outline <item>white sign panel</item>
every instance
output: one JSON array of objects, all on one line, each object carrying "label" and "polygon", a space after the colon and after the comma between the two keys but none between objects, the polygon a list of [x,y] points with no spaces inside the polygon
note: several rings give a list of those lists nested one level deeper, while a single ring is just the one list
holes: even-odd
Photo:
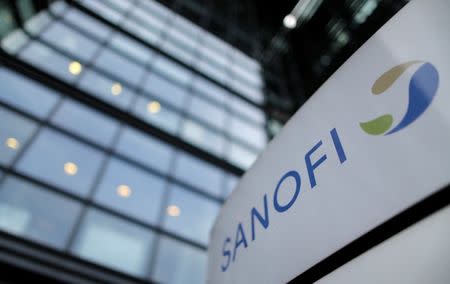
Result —
[{"label": "white sign panel", "polygon": [[450,0],[416,0],[408,4],[347,61],[308,101],[293,117],[241,181],[237,189],[225,204],[212,230],[209,251],[208,283],[285,283],[383,222],[450,183],[450,38],[448,30],[450,26]]}]

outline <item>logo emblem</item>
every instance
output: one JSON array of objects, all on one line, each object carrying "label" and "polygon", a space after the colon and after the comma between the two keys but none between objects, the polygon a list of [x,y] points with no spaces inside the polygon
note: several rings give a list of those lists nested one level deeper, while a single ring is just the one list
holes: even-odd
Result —
[{"label": "logo emblem", "polygon": [[439,85],[439,75],[437,70],[431,63],[420,61],[411,61],[396,66],[387,71],[376,80],[372,87],[372,94],[377,95],[382,94],[390,88],[404,72],[414,65],[422,64],[412,76],[409,83],[409,98],[407,110],[404,116],[394,127],[392,127],[394,120],[392,114],[386,114],[369,121],[360,123],[360,126],[365,133],[372,135],[389,135],[398,132],[412,123],[427,109],[435,96]]}]

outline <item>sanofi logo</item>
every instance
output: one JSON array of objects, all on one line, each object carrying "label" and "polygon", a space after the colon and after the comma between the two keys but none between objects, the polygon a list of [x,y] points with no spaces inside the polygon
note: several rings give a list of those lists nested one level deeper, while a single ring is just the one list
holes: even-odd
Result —
[{"label": "sanofi logo", "polygon": [[[220,266],[221,271],[225,272],[236,260],[257,238],[257,232],[262,232],[269,229],[272,214],[285,214],[300,198],[306,186],[313,190],[319,182],[316,177],[319,166],[327,160],[327,155],[335,155],[340,165],[347,161],[347,156],[337,130],[333,128],[329,132],[331,142],[327,152],[322,149],[323,141],[319,140],[304,156],[305,172],[295,169],[288,170],[278,181],[274,182],[272,191],[264,194],[248,212],[249,219],[248,223],[238,221],[234,230],[224,237],[222,251],[223,260]],[[409,95],[408,108],[402,119],[393,127],[394,120],[392,114],[386,114],[367,122],[359,123],[362,130],[371,135],[388,135],[398,132],[412,123],[427,109],[435,96],[439,85],[439,75],[435,67],[430,63],[419,61],[412,61],[395,66],[383,74],[377,79],[372,88],[372,94],[377,95],[382,94],[390,88],[405,71],[415,65],[421,64],[411,77],[409,84]],[[306,177],[310,183],[303,182]]]},{"label": "sanofi logo", "polygon": [[[256,206],[252,207],[249,211],[250,223],[238,222],[235,230],[225,237],[222,248],[223,262],[220,267],[221,271],[225,272],[245,249],[256,240],[258,230],[266,230],[270,227],[271,214],[284,214],[296,203],[305,187],[308,186],[313,190],[319,182],[315,174],[318,170],[319,166],[327,160],[327,155],[335,155],[339,162],[337,165],[343,164],[347,159],[345,151],[337,130],[334,127],[329,133],[331,140],[328,152],[323,150],[323,141],[319,140],[304,156],[304,160],[306,168],[306,174],[302,174],[300,170],[294,169],[287,171],[277,182],[273,184],[273,190],[269,193],[264,194]],[[308,185],[301,181],[306,177],[310,180]]]},{"label": "sanofi logo", "polygon": [[390,114],[385,114],[367,122],[361,122],[360,126],[365,133],[372,135],[389,135],[397,132],[408,126],[424,113],[429,106],[436,94],[439,83],[439,75],[437,70],[431,63],[420,61],[411,61],[396,66],[387,71],[376,80],[372,88],[372,94],[377,95],[382,94],[390,88],[404,72],[414,65],[421,64],[419,68],[413,74],[409,82],[409,98],[407,110],[402,119],[393,127],[394,117]]}]

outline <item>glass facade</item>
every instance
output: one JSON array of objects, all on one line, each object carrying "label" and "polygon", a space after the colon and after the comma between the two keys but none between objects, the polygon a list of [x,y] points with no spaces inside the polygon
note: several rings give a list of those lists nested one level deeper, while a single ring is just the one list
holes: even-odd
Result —
[{"label": "glass facade", "polygon": [[[94,264],[149,282],[168,283],[204,283],[209,232],[221,205],[236,185],[239,175],[227,168],[247,170],[267,144],[265,125],[266,117],[261,105],[264,99],[260,64],[233,47],[154,1],[146,0],[85,0],[69,4],[63,1],[52,1],[48,8],[37,10],[31,1],[0,2],[1,20],[8,22],[0,30],[2,52],[25,66],[30,66],[38,76],[4,65],[0,66],[0,121],[0,230]],[[12,6],[19,10],[24,25],[16,24]],[[219,165],[206,156],[222,161]],[[153,129],[157,135],[144,129]]]}]

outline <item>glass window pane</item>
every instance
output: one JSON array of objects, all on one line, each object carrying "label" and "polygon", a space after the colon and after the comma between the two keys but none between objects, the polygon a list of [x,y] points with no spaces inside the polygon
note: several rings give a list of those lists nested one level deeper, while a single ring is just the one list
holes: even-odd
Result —
[{"label": "glass window pane", "polygon": [[206,282],[206,277],[207,257],[206,252],[183,243],[165,237],[161,239],[152,279],[160,283],[181,284],[189,283],[192,284],[202,284]]},{"label": "glass window pane", "polygon": [[155,53],[152,50],[130,38],[125,36],[120,33],[116,33],[109,44],[115,49],[123,53],[124,54],[129,56],[138,62],[145,65]]},{"label": "glass window pane", "polygon": [[86,71],[79,84],[80,88],[104,101],[105,101],[123,110],[128,109],[135,95],[135,93],[127,87],[122,85],[120,82],[114,81],[94,71],[90,70]]},{"label": "glass window pane", "polygon": [[172,134],[176,134],[178,130],[178,126],[180,122],[180,118],[179,114],[175,112],[170,109],[165,105],[155,100],[150,100],[144,97],[139,97],[134,107],[134,112],[135,114],[151,124],[156,126]]},{"label": "glass window pane", "polygon": [[164,220],[163,227],[167,230],[203,244],[207,245],[209,241],[209,234],[216,217],[219,211],[220,207],[219,203],[207,199],[197,194],[188,191],[178,186],[172,185],[170,190],[170,194],[166,210],[166,215]]},{"label": "glass window pane", "polygon": [[161,33],[156,31],[154,31],[144,27],[140,24],[129,18],[128,18],[122,26],[124,29],[140,38],[148,43],[154,44],[161,39]]},{"label": "glass window pane", "polygon": [[82,65],[78,62],[71,60],[56,52],[50,48],[38,42],[33,42],[22,51],[19,56],[22,59],[37,67],[46,71],[51,74],[64,80],[69,82],[73,82],[81,73],[83,69]]},{"label": "glass window pane", "polygon": [[147,79],[145,83],[144,88],[157,98],[164,102],[170,103],[170,104],[179,108],[183,107],[185,103],[187,95],[186,89],[181,87],[175,83],[172,82],[160,76],[153,73]]},{"label": "glass window pane", "polygon": [[252,152],[249,150],[235,143],[231,143],[228,158],[229,161],[235,165],[245,170],[249,169],[256,159],[257,158],[257,154]]},{"label": "glass window pane", "polygon": [[92,58],[92,57],[100,45],[65,25],[60,22],[55,22],[42,34],[42,38],[47,42],[71,54],[71,55],[86,61]]},{"label": "glass window pane", "polygon": [[230,103],[229,107],[237,114],[241,115],[250,119],[258,123],[264,123],[265,121],[265,115],[263,111],[237,97],[234,97],[229,101]]},{"label": "glass window pane", "polygon": [[42,11],[26,21],[25,22],[24,26],[26,31],[33,35],[37,35],[49,24],[50,24],[53,18],[46,11]]},{"label": "glass window pane", "polygon": [[2,1],[1,3],[0,1],[0,37],[2,37],[14,30],[18,25],[15,20],[11,7],[6,1]]},{"label": "glass window pane", "polygon": [[111,29],[102,23],[76,9],[71,9],[64,15],[64,20],[79,28],[84,32],[93,36],[101,40],[105,39],[109,33],[110,33]]},{"label": "glass window pane", "polygon": [[73,254],[88,260],[111,268],[120,271],[140,277],[146,276],[148,272],[150,264],[149,264],[152,253],[152,244],[154,240],[154,232],[132,224],[128,222],[106,214],[96,210],[90,210],[85,217],[71,250]]},{"label": "glass window pane", "polygon": [[95,197],[95,201],[144,222],[152,224],[156,224],[160,213],[163,194],[165,190],[166,182],[159,177],[139,169],[125,162],[113,158],[109,163],[105,173],[98,187]]},{"label": "glass window pane", "polygon": [[100,15],[109,21],[110,21],[115,24],[119,24],[118,23],[123,17],[122,12],[120,12],[108,6],[105,2],[106,1],[99,1],[85,0],[81,2],[83,5],[91,10],[95,13]]},{"label": "glass window pane", "polygon": [[60,249],[64,248],[70,236],[71,231],[79,214],[81,207],[77,202],[70,200],[35,185],[12,177],[8,177],[0,188],[0,229],[4,230],[10,233]]},{"label": "glass window pane", "polygon": [[191,50],[181,45],[170,40],[165,40],[160,46],[160,48],[169,54],[178,59],[186,64],[191,65],[194,58],[194,55],[193,50]]},{"label": "glass window pane", "polygon": [[60,97],[57,93],[19,74],[4,68],[0,68],[0,79],[2,90],[0,93],[0,100],[32,114],[40,118],[46,117],[59,99]]},{"label": "glass window pane", "polygon": [[220,130],[223,129],[226,117],[226,113],[223,108],[221,108],[213,104],[209,103],[202,99],[194,96],[191,100],[189,106],[188,111],[192,116],[204,121],[217,128]]},{"label": "glass window pane", "polygon": [[197,47],[198,43],[197,39],[195,35],[189,34],[182,30],[178,27],[177,26],[173,26],[168,32],[167,36],[178,44],[179,44],[184,47],[191,50],[195,49]]},{"label": "glass window pane", "polygon": [[229,75],[226,71],[226,70],[216,66],[207,61],[203,60],[200,60],[194,67],[204,74],[223,84],[228,84],[229,79],[230,79]]},{"label": "glass window pane", "polygon": [[176,160],[175,171],[175,177],[180,180],[186,183],[195,187],[203,190],[216,196],[220,196],[222,192],[222,184],[223,172],[218,168],[212,165],[186,153],[180,152]]},{"label": "glass window pane", "polygon": [[119,141],[116,147],[116,151],[134,160],[164,173],[168,171],[175,151],[169,145],[159,141],[154,138],[130,128],[125,128],[120,136]]},{"label": "glass window pane", "polygon": [[228,197],[235,189],[239,181],[239,177],[236,176],[231,174],[228,174],[225,181],[225,197]]},{"label": "glass window pane", "polygon": [[29,38],[22,30],[17,29],[1,39],[1,46],[7,53],[11,54],[15,54],[28,42]]},{"label": "glass window pane", "polygon": [[167,25],[165,21],[147,12],[146,9],[142,9],[142,7],[136,6],[130,14],[130,18],[132,18],[140,23],[142,23],[146,28],[151,29],[158,32],[163,29]]},{"label": "glass window pane", "polygon": [[128,82],[133,85],[135,85],[141,80],[143,71],[144,71],[143,66],[136,64],[114,52],[109,49],[104,49],[95,61],[95,65],[100,68],[107,72],[116,76],[122,80]]},{"label": "glass window pane", "polygon": [[205,79],[200,77],[196,77],[193,83],[193,87],[196,92],[198,92],[203,96],[210,98],[215,101],[220,103],[224,103],[228,101],[230,96],[229,92],[215,84]]},{"label": "glass window pane", "polygon": [[224,153],[224,148],[226,140],[222,134],[212,130],[192,120],[187,119],[183,123],[181,132],[181,136],[187,141],[203,149],[213,153],[220,156]]},{"label": "glass window pane", "polygon": [[249,124],[238,118],[232,116],[231,121],[231,125],[227,128],[230,135],[239,139],[248,144],[260,149],[264,148],[267,143],[267,137],[263,128],[259,126]]},{"label": "glass window pane", "polygon": [[174,15],[172,11],[156,1],[140,0],[136,1],[141,7],[145,9],[149,12],[153,13],[162,19],[166,20],[167,16]]},{"label": "glass window pane", "polygon": [[101,162],[103,158],[103,154],[81,143],[48,129],[43,129],[31,145],[31,147],[19,161],[17,167],[21,171],[34,177],[48,182],[68,191],[86,197],[89,192],[94,179],[97,175]]},{"label": "glass window pane", "polygon": [[240,94],[252,101],[258,104],[262,104],[264,100],[264,96],[260,87],[256,87],[250,86],[250,85],[239,80],[233,79],[230,83],[231,87],[235,90]]},{"label": "glass window pane", "polygon": [[66,100],[58,109],[51,120],[52,123],[68,130],[105,147],[111,145],[113,138],[118,129],[119,125],[117,121],[113,120],[102,114],[81,104],[71,100]]},{"label": "glass window pane", "polygon": [[155,59],[155,62],[153,68],[159,73],[173,80],[178,82],[183,85],[186,85],[193,77],[192,73],[185,68],[178,64],[162,56],[160,56]]},{"label": "glass window pane", "polygon": [[16,114],[4,108],[0,108],[0,122],[1,120],[0,129],[0,164],[6,166],[10,165],[18,154],[18,153],[22,151],[23,146],[27,144],[31,138],[31,137],[37,128],[37,124],[30,120]]}]

